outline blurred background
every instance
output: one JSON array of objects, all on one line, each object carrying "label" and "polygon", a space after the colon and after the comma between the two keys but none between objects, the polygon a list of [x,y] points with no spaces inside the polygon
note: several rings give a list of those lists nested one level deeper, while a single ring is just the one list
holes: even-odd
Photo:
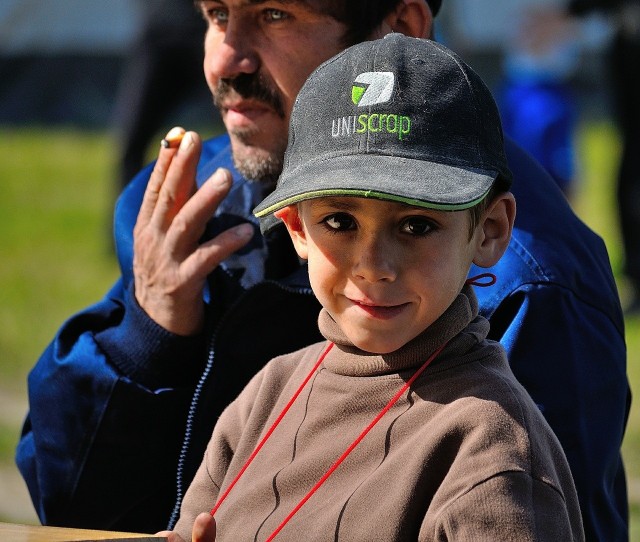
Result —
[{"label": "blurred background", "polygon": [[[187,0],[0,0],[0,196],[0,521],[32,523],[38,522],[12,457],[27,407],[26,384],[28,372],[65,318],[101,298],[118,275],[110,234],[113,202],[128,178],[155,155],[162,135],[176,124],[210,137],[223,130],[201,75],[203,26]],[[616,199],[616,179],[621,156],[621,132],[615,118],[609,53],[619,22],[608,14],[593,12],[580,17],[563,17],[561,0],[445,0],[437,21],[437,39],[455,50],[482,75],[496,95],[507,131],[533,153],[554,176],[579,216],[606,241],[624,307],[629,309],[626,316],[629,375],[635,398],[623,450],[627,466],[632,520],[632,541],[640,541],[640,408],[637,401],[640,388],[640,320],[632,283],[623,272],[625,258]]]}]

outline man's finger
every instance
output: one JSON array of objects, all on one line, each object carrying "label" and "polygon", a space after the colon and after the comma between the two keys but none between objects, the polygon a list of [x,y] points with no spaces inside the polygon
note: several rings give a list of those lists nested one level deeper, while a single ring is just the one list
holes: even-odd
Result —
[{"label": "man's finger", "polygon": [[188,257],[183,263],[181,267],[181,271],[185,277],[195,280],[202,280],[217,267],[220,263],[249,242],[255,233],[255,227],[249,223],[244,223],[229,229],[225,231],[198,247],[195,252]]},{"label": "man's finger", "polygon": [[[200,155],[201,143],[199,136],[194,132],[186,132],[173,156],[171,163],[160,188],[151,220],[154,225],[163,231],[169,228],[174,218],[196,190],[195,182],[198,160]],[[171,152],[172,148],[162,149],[161,154],[165,152]]]},{"label": "man's finger", "polygon": [[174,220],[172,226],[167,232],[167,244],[178,257],[185,257],[192,252],[205,229],[207,223],[211,218],[222,201],[227,195],[232,183],[231,173],[225,169],[218,169],[184,205]]},{"label": "man's finger", "polygon": [[[157,203],[158,197],[173,158],[176,153],[176,149],[162,146],[145,190],[144,196],[138,216],[138,222],[144,224],[149,222]],[[184,128],[176,127],[171,130],[167,135],[180,133],[185,134]]]}]

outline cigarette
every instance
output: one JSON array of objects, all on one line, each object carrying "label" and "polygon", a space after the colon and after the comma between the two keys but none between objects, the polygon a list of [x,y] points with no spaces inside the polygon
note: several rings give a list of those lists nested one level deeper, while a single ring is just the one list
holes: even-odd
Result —
[{"label": "cigarette", "polygon": [[164,148],[177,148],[182,140],[186,132],[181,128],[174,128],[169,131],[165,137],[161,142],[161,146]]}]

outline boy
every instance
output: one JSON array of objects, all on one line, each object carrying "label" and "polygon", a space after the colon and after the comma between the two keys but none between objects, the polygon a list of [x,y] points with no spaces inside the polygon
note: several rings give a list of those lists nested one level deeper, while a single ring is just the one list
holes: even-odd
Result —
[{"label": "boy", "polygon": [[[275,226],[272,214],[283,222],[300,257],[308,260],[312,288],[323,306],[318,322],[326,341],[272,360],[221,415],[197,475],[187,492],[172,540],[188,539],[200,540],[362,540],[529,540],[568,541],[584,539],[576,493],[567,462],[558,442],[535,405],[511,373],[502,346],[486,339],[489,323],[478,315],[477,300],[466,278],[472,263],[487,268],[496,263],[508,245],[515,213],[497,109],[488,89],[458,57],[436,42],[395,35],[354,46],[320,66],[301,89],[292,114],[284,168],[275,190],[255,210],[265,230]],[[211,508],[217,528],[202,514]],[[203,527],[211,530],[207,538],[195,532]]]}]

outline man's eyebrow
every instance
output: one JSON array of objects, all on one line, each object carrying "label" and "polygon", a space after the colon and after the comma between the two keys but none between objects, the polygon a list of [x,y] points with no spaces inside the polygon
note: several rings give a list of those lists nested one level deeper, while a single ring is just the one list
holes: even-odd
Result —
[{"label": "man's eyebrow", "polygon": [[[298,4],[302,6],[308,7],[309,5],[307,1],[303,0],[243,0],[242,4],[251,5],[260,5],[269,2],[285,5],[293,5]],[[198,5],[206,2],[223,3],[222,0],[193,0],[194,4]]]},{"label": "man's eyebrow", "polygon": [[280,4],[288,5],[299,4],[305,6],[307,5],[307,2],[303,0],[246,0],[248,4],[255,5],[263,4],[268,2],[272,2]]},{"label": "man's eyebrow", "polygon": [[[301,10],[318,15],[324,16],[329,15],[319,4],[310,0],[243,0],[236,5],[237,8],[250,7],[258,7],[267,4],[271,5],[275,10],[280,6],[287,8],[297,7]],[[195,9],[201,10],[204,4],[209,3],[223,8],[227,5],[227,0],[194,0]]]}]

